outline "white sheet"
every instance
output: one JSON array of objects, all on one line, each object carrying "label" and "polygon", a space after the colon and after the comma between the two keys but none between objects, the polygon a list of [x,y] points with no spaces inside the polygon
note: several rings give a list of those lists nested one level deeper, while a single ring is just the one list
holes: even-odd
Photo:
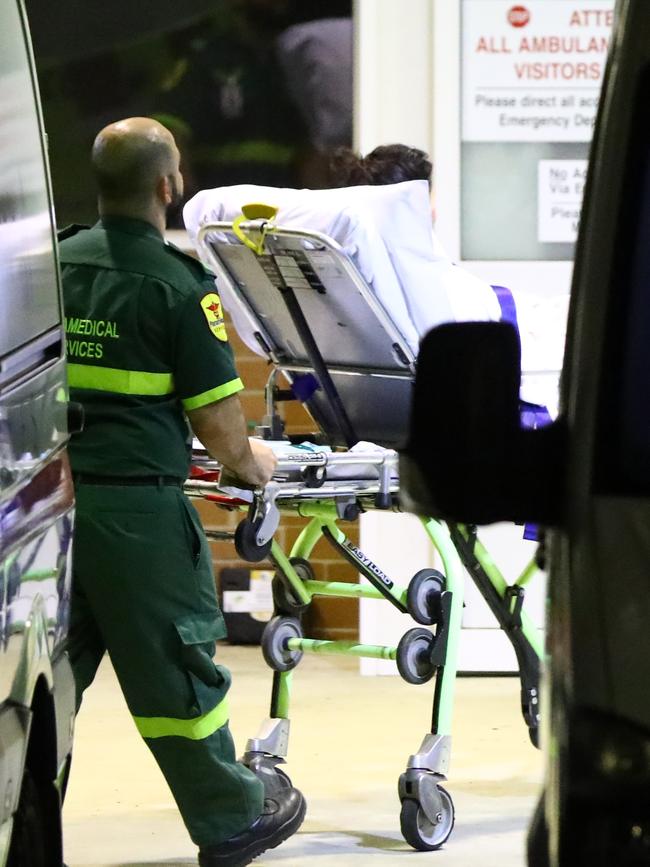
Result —
[{"label": "white sheet", "polygon": [[[263,202],[280,208],[276,221],[279,226],[308,229],[321,232],[339,243],[357,267],[412,350],[417,355],[420,338],[433,327],[444,322],[468,320],[497,320],[500,316],[499,305],[490,286],[452,263],[432,232],[428,184],[424,181],[412,181],[399,184],[382,186],[363,186],[329,190],[301,190],[243,185],[201,191],[188,202],[184,210],[185,225],[194,244],[200,225],[207,221],[231,221],[241,214],[242,205]],[[234,317],[234,324],[243,339],[256,353],[260,350],[249,329],[236,313],[226,291],[220,286],[224,305]]]}]

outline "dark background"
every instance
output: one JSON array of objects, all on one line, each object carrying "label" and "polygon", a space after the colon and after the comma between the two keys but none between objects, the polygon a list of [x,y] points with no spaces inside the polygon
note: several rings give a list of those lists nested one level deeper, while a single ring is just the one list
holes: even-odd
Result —
[{"label": "dark background", "polygon": [[172,0],[112,0],[109,4],[90,0],[26,0],[48,139],[58,226],[95,220],[95,197],[88,156],[96,133],[106,124],[127,116],[154,116],[174,132],[181,151],[187,198],[200,189],[238,183],[317,187],[326,185],[327,154],[315,152],[299,109],[292,100],[277,56],[275,40],[285,29],[295,24],[326,18],[351,16],[351,0]]}]

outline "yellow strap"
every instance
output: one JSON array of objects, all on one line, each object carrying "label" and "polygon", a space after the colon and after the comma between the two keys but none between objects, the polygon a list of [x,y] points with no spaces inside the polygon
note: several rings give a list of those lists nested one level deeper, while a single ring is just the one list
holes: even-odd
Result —
[{"label": "yellow strap", "polygon": [[[260,203],[254,203],[242,206],[242,214],[234,220],[232,225],[234,234],[244,245],[255,252],[258,256],[263,254],[265,243],[266,234],[274,228],[273,220],[278,212],[278,208],[268,205]],[[255,234],[259,233],[259,237],[257,241],[247,235],[241,227],[241,223],[261,219],[267,221],[262,224],[260,228],[255,230]]]},{"label": "yellow strap", "polygon": [[263,238],[259,239],[262,245],[262,250],[260,250],[260,243],[256,243],[248,237],[240,227],[241,223],[246,222],[246,217],[242,214],[234,220],[232,225],[233,231],[236,236],[244,245],[252,250],[258,255],[261,255],[263,248]]},{"label": "yellow strap", "polygon": [[227,699],[223,699],[215,708],[199,717],[188,719],[180,719],[161,717],[134,717],[135,724],[141,736],[148,739],[173,736],[194,740],[204,739],[211,735],[226,724],[229,718]]}]

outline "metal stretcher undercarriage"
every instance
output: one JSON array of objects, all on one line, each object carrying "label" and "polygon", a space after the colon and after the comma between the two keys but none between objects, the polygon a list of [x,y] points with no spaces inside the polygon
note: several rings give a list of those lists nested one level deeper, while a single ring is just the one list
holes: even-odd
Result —
[{"label": "metal stretcher undercarriage", "polygon": [[[219,290],[227,308],[250,327],[273,367],[267,388],[267,413],[259,433],[280,449],[276,476],[262,491],[233,491],[217,464],[197,446],[194,451],[192,476],[185,485],[186,493],[245,513],[233,536],[239,555],[249,561],[271,560],[276,570],[273,586],[275,611],[263,634],[262,651],[274,673],[269,716],[256,737],[248,741],[244,761],[263,778],[268,789],[288,784],[288,776],[278,767],[288,757],[291,675],[305,653],[323,653],[395,660],[401,678],[414,685],[435,681],[431,725],[398,781],[401,829],[406,841],[419,850],[437,850],[449,837],[455,820],[451,795],[439,784],[447,778],[450,764],[453,699],[462,616],[464,570],[468,572],[513,645],[520,669],[522,712],[533,742],[538,742],[541,640],[523,608],[524,587],[538,569],[532,561],[513,585],[508,584],[473,528],[420,518],[425,533],[436,550],[443,568],[418,570],[406,587],[399,586],[341,532],[338,520],[354,520],[365,510],[401,511],[396,448],[405,437],[416,358],[351,262],[335,243],[319,233],[276,228],[268,219],[251,219],[244,222],[206,224],[197,238],[202,258],[216,271]],[[303,632],[301,617],[315,596],[383,599],[420,625],[407,629],[396,647],[309,639]],[[308,559],[321,536],[367,580],[357,584],[317,580]],[[278,402],[300,399],[319,428],[302,436],[284,437]],[[285,553],[274,538],[282,512],[303,517],[305,525],[292,549]],[[278,388],[276,375],[284,376],[289,388]],[[207,535],[222,539],[230,534],[218,532]]]}]

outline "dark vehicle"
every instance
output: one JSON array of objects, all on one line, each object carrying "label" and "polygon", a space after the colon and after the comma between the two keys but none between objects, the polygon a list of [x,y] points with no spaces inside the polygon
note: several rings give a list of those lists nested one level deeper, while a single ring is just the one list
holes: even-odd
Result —
[{"label": "dark vehicle", "polygon": [[[500,519],[537,520],[549,527],[541,553],[550,572],[546,686],[541,708],[546,756],[546,790],[529,834],[530,867],[639,867],[650,864],[650,112],[650,2],[618,0],[613,37],[590,162],[577,251],[561,395],[561,416],[549,429],[521,431],[518,418],[519,346],[513,329],[496,323],[446,326],[427,335],[421,351],[410,443],[404,454],[402,473],[415,510],[465,522],[486,523]],[[445,427],[429,417],[433,388],[438,406],[445,401]],[[440,364],[445,369],[445,394],[441,394]]]},{"label": "dark vehicle", "polygon": [[71,576],[70,562],[74,498],[66,451],[68,436],[68,410],[61,303],[48,164],[27,22],[21,0],[0,0],[0,864],[12,867],[62,867],[60,807],[70,759],[75,704],[73,675],[63,648],[68,623]]}]

